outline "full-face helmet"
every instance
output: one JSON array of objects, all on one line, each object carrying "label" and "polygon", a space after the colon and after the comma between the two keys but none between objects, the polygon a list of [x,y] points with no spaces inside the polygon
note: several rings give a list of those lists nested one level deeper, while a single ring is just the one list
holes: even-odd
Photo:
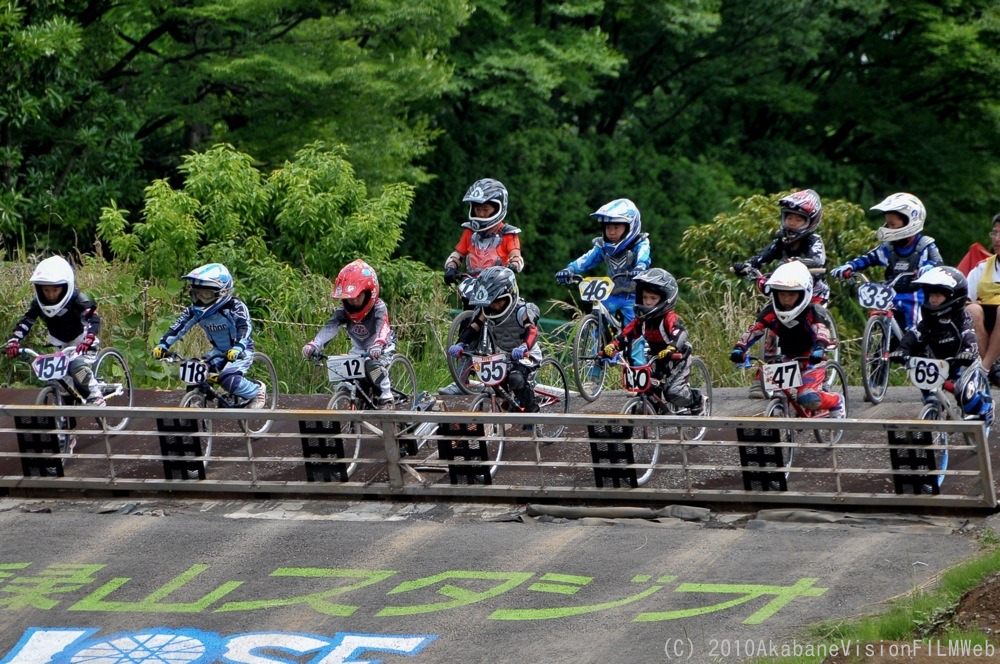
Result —
[{"label": "full-face helmet", "polygon": [[[55,316],[67,306],[75,289],[75,277],[73,269],[63,257],[53,256],[40,262],[30,277],[30,282],[34,285],[36,300],[45,316],[50,317]],[[47,299],[42,291],[42,286],[58,286],[62,289],[54,300]]]},{"label": "full-face helmet", "polygon": [[[331,297],[336,300],[340,300],[351,322],[359,322],[363,320],[372,308],[380,293],[380,289],[376,271],[371,266],[361,259],[357,259],[343,268],[338,274]],[[364,295],[360,305],[354,305],[346,301]]]},{"label": "full-face helmet", "polygon": [[[948,266],[936,266],[929,269],[912,282],[923,290],[924,298],[921,308],[923,318],[938,319],[949,317],[957,311],[962,309],[969,300],[967,279],[958,269]],[[932,292],[936,292],[945,294],[945,299],[940,305],[930,305],[929,296]]]},{"label": "full-face helmet", "polygon": [[[606,204],[590,215],[598,220],[601,225],[604,238],[602,249],[605,255],[613,256],[625,250],[637,239],[641,232],[641,216],[639,210],[631,200],[621,197]],[[607,236],[605,228],[607,224],[626,224],[627,232],[616,242],[609,242]]]},{"label": "full-face helmet", "polygon": [[[476,282],[469,298],[470,305],[480,307],[487,318],[494,320],[503,320],[514,310],[519,298],[519,291],[513,271],[508,268],[500,266],[492,266],[482,271],[476,278]],[[501,301],[503,307],[494,309],[490,305]]]},{"label": "full-face helmet", "polygon": [[190,283],[190,295],[193,307],[202,316],[210,315],[232,299],[234,284],[234,280],[229,271],[224,265],[217,263],[210,263],[197,268],[181,278]]},{"label": "full-face helmet", "polygon": [[[786,244],[790,244],[815,231],[820,224],[823,213],[821,199],[814,190],[808,189],[795,192],[779,200],[781,216],[782,241]],[[786,219],[789,214],[800,215],[806,219],[806,223],[803,227],[795,229],[789,228],[786,224]]]},{"label": "full-face helmet", "polygon": [[[779,320],[787,327],[792,327],[796,318],[804,311],[811,301],[813,292],[813,278],[805,264],[797,260],[782,264],[775,270],[765,284],[765,292],[770,293],[774,310]],[[800,294],[791,306],[785,307],[780,303],[778,292],[795,292]]]},{"label": "full-face helmet", "polygon": [[892,230],[884,225],[877,230],[877,238],[879,242],[893,242],[913,237],[922,231],[926,216],[925,207],[918,198],[908,193],[894,193],[870,209],[875,211],[888,212],[896,212],[906,219],[904,226]]},{"label": "full-face helmet", "polygon": [[[635,276],[633,280],[636,284],[634,309],[636,316],[642,320],[648,320],[673,309],[677,301],[679,291],[676,279],[666,270],[659,268],[650,268]],[[650,307],[643,304],[643,294],[647,292],[656,294],[661,298],[656,305]]]},{"label": "full-face helmet", "polygon": [[[470,187],[463,198],[463,202],[469,202],[469,221],[462,225],[475,232],[486,231],[500,224],[506,216],[508,204],[508,192],[506,188],[500,181],[490,178],[486,178],[477,181]],[[495,209],[493,214],[485,218],[475,216],[475,205],[489,202],[494,204]]]}]

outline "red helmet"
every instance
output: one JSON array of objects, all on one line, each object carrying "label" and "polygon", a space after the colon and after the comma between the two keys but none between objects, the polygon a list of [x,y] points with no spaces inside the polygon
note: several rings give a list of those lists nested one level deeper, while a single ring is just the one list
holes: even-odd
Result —
[{"label": "red helmet", "polygon": [[[336,300],[341,300],[349,319],[353,322],[359,322],[363,320],[373,306],[380,293],[378,278],[375,270],[363,260],[358,259],[344,267],[339,273],[335,283],[335,287],[331,297]],[[359,307],[351,306],[346,300],[363,294],[366,296]]]}]

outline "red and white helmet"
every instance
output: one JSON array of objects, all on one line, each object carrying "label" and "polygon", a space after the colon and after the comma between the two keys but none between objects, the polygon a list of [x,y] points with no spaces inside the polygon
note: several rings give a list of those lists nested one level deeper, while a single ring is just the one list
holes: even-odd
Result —
[{"label": "red and white helmet", "polygon": [[[341,300],[349,319],[353,322],[359,322],[363,320],[374,305],[379,296],[380,290],[377,274],[375,270],[363,260],[357,259],[343,268],[339,273],[335,282],[335,287],[331,297],[336,300]],[[354,307],[346,301],[362,294],[366,295],[360,306]]]},{"label": "red and white helmet", "polygon": [[870,209],[883,212],[895,212],[901,215],[907,220],[903,227],[895,229],[890,229],[884,226],[880,227],[877,232],[877,238],[879,242],[893,242],[915,236],[922,231],[926,216],[925,207],[918,198],[908,193],[894,193]]},{"label": "red and white helmet", "polygon": [[[807,266],[798,260],[781,264],[772,274],[765,284],[766,291],[770,293],[775,313],[781,323],[788,327],[795,325],[795,320],[806,308],[811,302],[813,291],[813,278]],[[799,292],[800,296],[791,307],[787,308],[782,307],[777,295],[778,291]]]}]

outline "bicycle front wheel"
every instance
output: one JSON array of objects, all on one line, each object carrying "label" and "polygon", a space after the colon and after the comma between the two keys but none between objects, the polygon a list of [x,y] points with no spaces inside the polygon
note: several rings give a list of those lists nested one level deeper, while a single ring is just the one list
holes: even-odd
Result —
[{"label": "bicycle front wheel", "polygon": [[[637,486],[643,486],[651,479],[653,472],[652,466],[658,463],[660,451],[661,428],[654,425],[633,426],[633,438],[643,441],[632,444],[634,464],[646,464],[651,467],[645,469],[639,468],[637,472],[636,482]],[[628,400],[621,411],[623,415],[654,415],[655,413],[651,403],[643,397],[634,397]]]},{"label": "bicycle front wheel", "polygon": [[[99,386],[108,406],[115,406],[132,407],[134,398],[131,374],[127,362],[122,354],[114,348],[104,348],[96,356],[92,368]],[[98,418],[108,430],[115,431],[123,430],[129,422],[129,417],[115,418],[106,418]]]},{"label": "bicycle front wheel", "polygon": [[[487,456],[492,462],[489,467],[490,476],[494,477],[499,467],[496,463],[502,460],[505,442],[505,437],[504,425],[486,422],[484,426],[484,440],[487,447]],[[499,405],[495,397],[490,394],[483,394],[473,403],[470,409],[473,412],[481,412],[485,413],[500,412]]]},{"label": "bicycle front wheel", "polygon": [[[276,370],[270,357],[263,353],[255,352],[252,362],[245,375],[246,378],[264,386],[266,393],[265,409],[273,410],[277,409],[279,397],[279,385]],[[249,419],[241,421],[241,426],[245,433],[256,436],[266,433],[272,425],[272,420],[266,419]],[[249,411],[249,405],[245,408]]]},{"label": "bicycle front wheel", "polygon": [[[200,435],[201,456],[207,457],[211,457],[213,439],[212,435],[213,431],[213,420],[206,418],[204,419],[197,419],[197,431]],[[189,408],[204,409],[208,407],[208,403],[205,394],[197,390],[191,390],[184,395],[180,403],[180,408]],[[208,466],[208,459],[202,462],[206,470]],[[196,472],[191,479],[198,479]]]},{"label": "bicycle front wheel", "polygon": [[[781,399],[772,399],[765,411],[765,417],[770,418],[787,418],[791,416],[788,408],[785,402]],[[790,468],[793,464],[795,453],[795,447],[786,447],[776,448],[772,446],[762,445],[765,449],[776,450],[780,452],[781,464],[781,468]],[[790,443],[794,442],[794,429],[779,429],[779,442],[784,443]],[[789,472],[785,471],[784,475],[787,482]]]},{"label": "bicycle front wheel", "polygon": [[[456,385],[466,394],[474,394],[481,393],[484,388],[483,384],[472,379],[474,373],[471,356],[464,354],[459,357],[453,357],[450,353],[446,353],[448,369]],[[468,326],[474,316],[474,311],[468,310],[460,313],[453,321],[449,329],[447,340],[447,349],[457,343],[461,332]]]},{"label": "bicycle front wheel", "polygon": [[[947,470],[949,458],[949,453],[947,448],[949,437],[947,432],[935,431],[930,433],[931,445],[946,447],[942,450],[928,450],[928,456],[938,470]],[[917,419],[924,420],[942,420],[946,419],[939,404],[931,401],[923,407]],[[930,494],[939,492],[934,490],[935,486],[939,489],[945,478],[944,474],[935,476],[926,476],[927,484],[921,486],[921,492]]]},{"label": "bicycle front wheel", "polygon": [[598,317],[593,314],[588,314],[582,318],[574,336],[572,350],[573,354],[572,363],[574,378],[581,395],[586,401],[591,402],[597,399],[603,389],[607,372],[607,365],[598,355],[603,341]]},{"label": "bicycle front wheel", "polygon": [[[68,432],[57,434],[60,453],[73,453],[76,445],[76,434],[68,433],[73,427],[69,417],[58,415],[54,416],[55,429]],[[59,389],[53,385],[48,385],[41,390],[36,399],[36,405],[42,405],[56,408],[57,413],[61,412],[65,404],[63,396]]]},{"label": "bicycle front wheel", "polygon": [[872,316],[867,321],[862,339],[861,356],[863,385],[867,401],[873,404],[878,404],[883,400],[887,391],[890,376],[888,356],[890,327],[885,316]]},{"label": "bicycle front wheel", "polygon": [[[536,372],[535,379],[534,394],[541,413],[549,414],[554,413],[569,413],[569,393],[568,382],[564,371],[559,362],[551,358],[545,358],[541,362]],[[544,425],[540,424],[535,427],[538,437],[551,438],[562,436],[565,430],[565,425]]]},{"label": "bicycle front wheel", "polygon": [[[357,459],[359,458],[361,449],[361,438],[362,426],[361,421],[352,420],[342,420],[340,424],[341,430],[341,438],[343,453],[343,462],[347,464],[346,474],[348,478],[352,476],[358,467]],[[334,394],[327,405],[327,409],[342,411],[356,411],[355,405],[350,395],[345,393]]]},{"label": "bicycle front wheel", "polygon": [[[699,391],[703,398],[704,406],[699,417],[710,417],[712,412],[712,385],[708,367],[701,358],[692,358],[689,380],[690,387]],[[703,427],[685,427],[681,429],[681,436],[683,440],[702,440],[708,428]]]},{"label": "bicycle front wheel", "polygon": [[[826,377],[823,384],[823,391],[840,395],[843,401],[843,411],[844,417],[849,417],[848,390],[845,371],[837,362],[829,361],[826,367]],[[843,429],[815,429],[814,434],[818,442],[828,444],[837,444],[843,439]]]},{"label": "bicycle front wheel", "polygon": [[393,354],[387,368],[392,388],[392,392],[394,400],[394,408],[400,410],[413,410],[416,405],[417,383],[416,375],[411,362],[404,354]]}]

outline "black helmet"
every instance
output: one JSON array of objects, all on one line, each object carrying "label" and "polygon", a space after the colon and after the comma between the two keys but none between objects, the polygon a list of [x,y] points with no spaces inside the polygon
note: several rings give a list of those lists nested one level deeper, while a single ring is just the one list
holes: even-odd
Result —
[{"label": "black helmet", "polygon": [[[808,189],[795,192],[779,200],[781,216],[782,241],[786,244],[790,244],[815,231],[821,222],[823,213],[821,199],[814,190]],[[802,228],[794,229],[786,227],[785,221],[788,214],[796,214],[806,218],[806,224]]]},{"label": "black helmet", "polygon": [[[499,266],[491,266],[482,271],[476,278],[476,282],[469,297],[469,304],[476,307],[480,307],[487,318],[494,319],[504,319],[512,312],[519,298],[519,293],[514,272],[508,268]],[[500,311],[491,310],[490,305],[499,300],[504,300],[504,306]]]},{"label": "black helmet", "polygon": [[[679,291],[676,279],[666,270],[659,268],[652,268],[644,271],[632,278],[636,284],[635,295],[635,308],[636,316],[642,320],[646,320],[673,309],[677,301]],[[643,306],[642,296],[644,292],[650,292],[659,295],[660,301],[653,307]]]},{"label": "black helmet", "polygon": [[[968,287],[966,278],[958,269],[948,266],[937,266],[929,269],[912,282],[923,290],[924,296],[921,312],[924,317],[940,319],[949,317],[957,310],[963,309],[968,300]],[[945,301],[939,305],[933,307],[929,302],[929,296],[930,292],[943,292],[946,297]]]},{"label": "black helmet", "polygon": [[[470,187],[463,198],[463,202],[469,202],[468,222],[463,223],[463,226],[468,228],[474,232],[479,232],[487,230],[501,223],[506,218],[508,203],[508,192],[506,188],[500,181],[490,178],[486,178],[477,181]],[[487,218],[476,217],[474,211],[474,205],[487,202],[493,203],[496,208],[494,214]]]}]

